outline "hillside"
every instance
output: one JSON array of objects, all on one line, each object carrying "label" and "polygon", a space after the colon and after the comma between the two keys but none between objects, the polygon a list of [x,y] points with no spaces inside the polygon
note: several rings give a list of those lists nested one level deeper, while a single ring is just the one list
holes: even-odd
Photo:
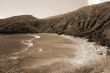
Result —
[{"label": "hillside", "polygon": [[88,6],[83,7],[75,11],[70,12],[65,14],[60,15],[47,18],[43,19],[38,19],[30,15],[16,16],[4,19],[3,18],[0,22],[0,34],[9,34],[26,33],[54,33],[61,34],[70,35],[78,37],[82,37],[86,38],[90,41],[93,41],[103,46],[107,46],[110,47],[110,37],[109,33],[110,33],[108,30],[110,29],[110,2],[106,2],[104,3]]},{"label": "hillside", "polygon": [[4,19],[1,19],[0,22],[0,33],[2,34],[7,33],[8,34],[17,33],[21,32],[19,33],[25,33],[32,32],[32,29],[35,33],[36,30],[34,30],[34,26],[37,26],[35,24],[40,20],[38,19],[37,18],[32,16],[33,15],[21,15],[19,16],[15,16]]}]

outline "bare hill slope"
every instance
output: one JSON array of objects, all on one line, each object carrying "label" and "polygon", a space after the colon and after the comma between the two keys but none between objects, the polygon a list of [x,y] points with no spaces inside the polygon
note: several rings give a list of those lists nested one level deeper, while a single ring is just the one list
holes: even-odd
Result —
[{"label": "bare hill slope", "polygon": [[38,19],[34,17],[29,15],[17,16],[12,17],[0,20],[0,33],[3,34],[9,34],[26,33],[54,33],[61,34],[70,35],[78,37],[84,37],[92,41],[96,42],[101,45],[110,47],[110,15],[110,2],[106,2],[104,3],[88,6],[83,7],[75,11],[60,15],[51,17],[44,19]]}]

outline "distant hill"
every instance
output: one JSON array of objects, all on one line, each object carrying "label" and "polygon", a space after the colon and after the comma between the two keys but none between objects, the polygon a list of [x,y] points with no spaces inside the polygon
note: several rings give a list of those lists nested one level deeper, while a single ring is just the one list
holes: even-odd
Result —
[{"label": "distant hill", "polygon": [[96,42],[101,45],[110,47],[110,41],[109,37],[110,37],[108,30],[110,29],[110,1],[108,2],[107,2],[99,4],[88,6],[83,7],[75,11],[70,12],[65,14],[55,16],[46,18],[44,19],[38,19],[30,15],[26,15],[16,16],[0,20],[0,33],[3,34],[9,34],[26,33],[54,33],[61,34],[70,35],[78,37],[84,37],[88,39],[90,40],[88,41],[92,41]]},{"label": "distant hill", "polygon": [[[38,18],[31,16],[33,15],[22,15],[18,16],[15,16],[4,19],[1,19],[0,22],[0,33],[5,34],[10,34],[19,33],[23,33],[34,32],[37,30],[34,30],[34,25],[37,26],[34,24],[38,23],[39,19],[36,19]],[[33,30],[33,31],[32,32],[32,30]]]}]

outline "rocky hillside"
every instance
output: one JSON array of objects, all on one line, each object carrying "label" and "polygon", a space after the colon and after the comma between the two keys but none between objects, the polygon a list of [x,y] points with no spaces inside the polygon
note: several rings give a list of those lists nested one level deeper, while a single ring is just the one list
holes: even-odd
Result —
[{"label": "rocky hillside", "polygon": [[88,39],[90,40],[88,41],[92,41],[96,42],[101,45],[110,47],[110,37],[109,33],[110,33],[108,30],[110,29],[110,2],[106,2],[104,3],[88,6],[83,7],[75,11],[70,12],[65,14],[60,15],[51,17],[44,19],[38,19],[34,17],[29,15],[17,16],[12,17],[0,20],[0,33],[3,34],[9,34],[26,33],[54,33],[61,34],[70,35],[78,37],[84,37]]}]

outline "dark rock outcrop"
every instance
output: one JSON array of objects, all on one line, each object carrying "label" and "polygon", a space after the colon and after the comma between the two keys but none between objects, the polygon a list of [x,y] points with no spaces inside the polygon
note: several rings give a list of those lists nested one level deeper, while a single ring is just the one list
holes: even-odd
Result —
[{"label": "dark rock outcrop", "polygon": [[21,16],[16,16],[5,19],[0,20],[0,33],[3,34],[7,34],[28,33],[54,33],[61,34],[70,35],[78,37],[84,37],[88,39],[89,41],[93,41],[101,45],[110,47],[110,31],[108,31],[110,28],[110,2],[106,2],[104,3],[88,6],[83,7],[75,11],[60,15],[51,17],[44,19],[38,19],[32,16],[25,15]]}]

